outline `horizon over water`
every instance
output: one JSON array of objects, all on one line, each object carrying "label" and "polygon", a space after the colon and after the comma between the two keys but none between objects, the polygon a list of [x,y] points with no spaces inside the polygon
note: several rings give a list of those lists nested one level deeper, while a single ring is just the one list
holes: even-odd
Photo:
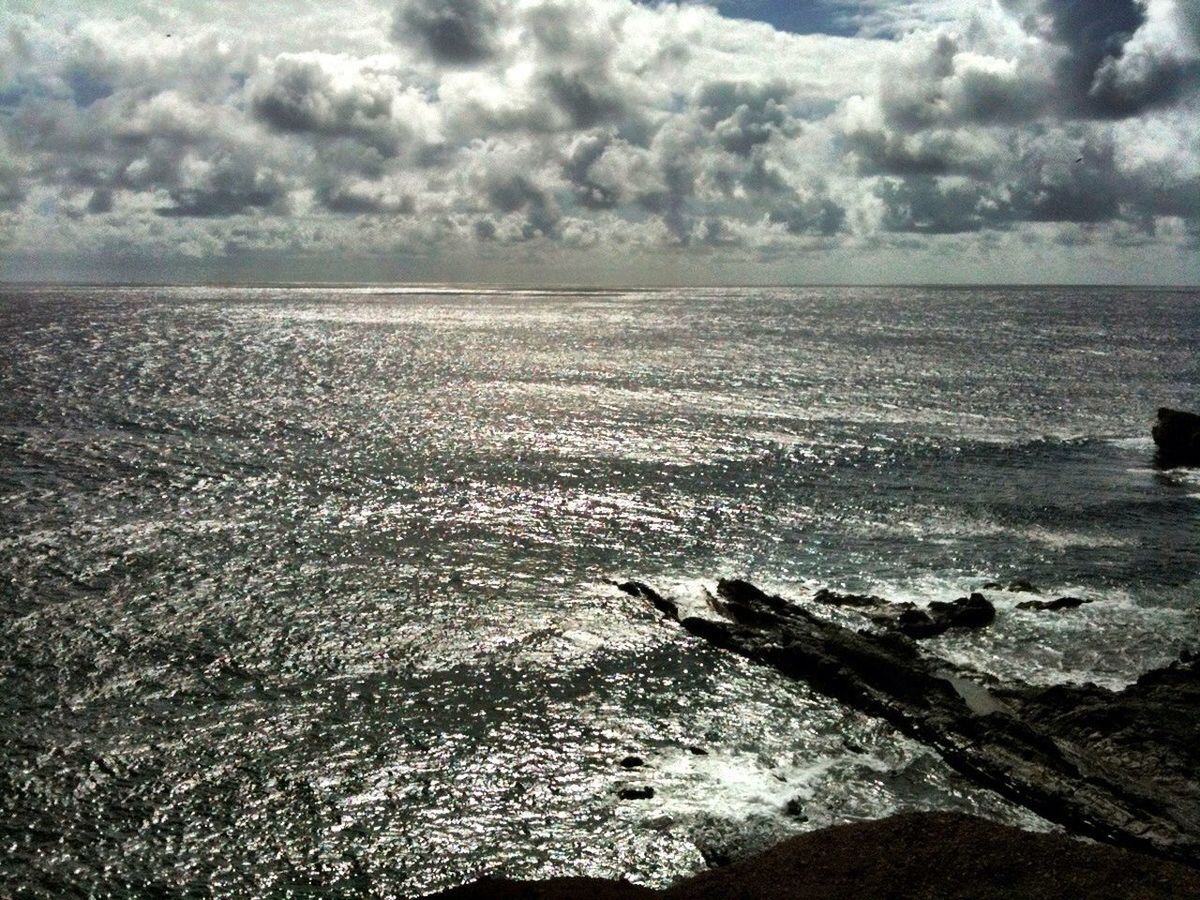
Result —
[{"label": "horizon over water", "polygon": [[[955,598],[995,579],[1030,578],[1046,595],[1077,594],[1095,602],[1060,615],[1015,609],[1023,593],[989,592],[999,611],[994,627],[924,641],[923,649],[1006,681],[1128,683],[1200,638],[1200,475],[1154,468],[1149,429],[1158,405],[1200,408],[1200,290],[1187,288],[1001,287],[488,288],[312,284],[296,286],[0,286],[0,592],[0,749],[0,894],[182,893],[269,897],[309,891],[413,897],[492,873],[524,878],[581,873],[658,885],[791,833],[908,809],[957,809],[1040,829],[1049,825],[951,771],[932,751],[827,697],[698,641],[608,583],[633,576],[685,600],[724,576],[743,576],[804,605],[820,586],[871,592],[897,602]],[[651,800],[621,801],[620,788],[653,786]]]}]

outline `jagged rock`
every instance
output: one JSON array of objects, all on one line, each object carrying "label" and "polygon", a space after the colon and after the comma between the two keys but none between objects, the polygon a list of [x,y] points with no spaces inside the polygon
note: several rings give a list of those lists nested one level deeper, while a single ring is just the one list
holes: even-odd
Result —
[{"label": "jagged rock", "polygon": [[949,626],[943,621],[937,621],[926,611],[913,608],[902,611],[895,621],[896,627],[905,635],[914,639],[921,639],[935,637],[945,632]]},{"label": "jagged rock", "polygon": [[1066,609],[1072,609],[1092,602],[1091,600],[1066,596],[1050,601],[1025,601],[1018,604],[1016,609],[1027,610],[1056,611]]},{"label": "jagged rock", "polygon": [[939,601],[930,602],[924,611],[911,607],[902,610],[895,620],[895,627],[906,636],[916,639],[935,637],[952,628],[979,628],[991,625],[995,619],[995,607],[981,594],[976,592],[949,602]]},{"label": "jagged rock", "polygon": [[663,597],[656,591],[645,583],[634,580],[630,580],[622,583],[612,582],[619,590],[636,598],[646,599],[657,609],[665,615],[675,618],[678,616],[678,609],[675,603]]},{"label": "jagged rock", "polygon": [[[995,608],[978,592],[951,602],[933,601],[923,611],[911,603],[891,603],[875,595],[844,594],[823,587],[812,596],[815,601],[828,605],[853,608],[878,625],[895,629],[913,639],[923,639],[937,636],[954,627],[983,627],[991,624],[995,617]],[[754,614],[739,606],[738,613],[747,624],[754,624],[747,619]]]},{"label": "jagged rock", "polygon": [[[1041,815],[1089,837],[1200,865],[1200,790],[1194,775],[1200,768],[1200,660],[1192,655],[1167,668],[1148,673],[1124,691],[1114,692],[1094,685],[988,688],[977,674],[919,652],[915,642],[895,630],[878,634],[846,628],[761,591],[746,582],[720,582],[718,610],[726,619],[686,617],[679,623],[694,635],[800,680],[858,710],[885,719],[906,734],[929,745],[964,775]],[[983,605],[969,597],[935,611],[979,624],[990,617]]]},{"label": "jagged rock", "polygon": [[870,607],[876,608],[889,603],[879,596],[837,592],[827,588],[820,588],[813,596],[814,601],[837,606]]},{"label": "jagged rock", "polygon": [[995,621],[995,608],[981,593],[977,592],[950,602],[934,601],[928,605],[929,614],[937,621],[944,621],[948,627],[976,628],[989,626]]},{"label": "jagged rock", "polygon": [[623,800],[637,800],[650,799],[655,796],[655,791],[653,787],[647,786],[643,787],[624,788],[618,791],[618,797]]},{"label": "jagged rock", "polygon": [[1152,436],[1157,446],[1159,463],[1165,466],[1200,466],[1200,415],[1164,407],[1157,410],[1157,422],[1152,428]]}]

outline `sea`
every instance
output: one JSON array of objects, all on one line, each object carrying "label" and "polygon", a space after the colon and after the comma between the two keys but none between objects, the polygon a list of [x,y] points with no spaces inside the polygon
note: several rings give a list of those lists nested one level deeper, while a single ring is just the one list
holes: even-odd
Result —
[{"label": "sea", "polygon": [[30,897],[415,897],[482,877],[604,876],[656,887],[802,831],[914,809],[959,810],[1034,829],[1053,826],[956,774],[928,748],[808,687],[705,644],[611,583],[636,577],[677,598],[701,597],[722,577],[740,576],[807,607],[819,587],[869,592],[896,602],[954,599],[995,581],[1029,580],[1045,599],[1071,594],[1093,602],[1061,613],[1017,609],[1032,593],[990,589],[996,624],[923,642],[924,650],[1008,683],[1094,682],[1116,689],[1200,642],[1200,472],[1156,468],[1150,430],[1158,406],[1200,408],[1200,290],[1108,288],[764,288],[616,290],[294,285],[288,286],[0,286],[0,895]]}]

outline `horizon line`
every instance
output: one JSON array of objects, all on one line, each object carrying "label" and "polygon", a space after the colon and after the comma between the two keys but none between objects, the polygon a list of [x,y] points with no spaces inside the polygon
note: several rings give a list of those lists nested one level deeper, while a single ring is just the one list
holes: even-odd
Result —
[{"label": "horizon line", "polygon": [[440,289],[448,292],[481,290],[504,291],[564,291],[583,292],[697,289],[704,290],[840,288],[873,288],[976,289],[1023,288],[1027,289],[1068,288],[1168,290],[1190,291],[1200,290],[1200,283],[1088,282],[919,282],[838,282],[686,283],[648,282],[636,283],[530,282],[380,281],[299,280],[291,281],[147,281],[23,279],[11,281],[0,279],[0,288],[122,288],[177,288],[200,287],[229,288],[410,288],[417,292],[423,289]]}]

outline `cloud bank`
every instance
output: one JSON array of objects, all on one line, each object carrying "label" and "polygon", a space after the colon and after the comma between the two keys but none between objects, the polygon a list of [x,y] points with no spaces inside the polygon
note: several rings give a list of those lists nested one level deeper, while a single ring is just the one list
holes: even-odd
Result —
[{"label": "cloud bank", "polygon": [[1200,16],[1193,0],[1006,0],[964,5],[944,1],[826,5],[837,34],[790,34],[707,5],[603,0],[358,0],[343,5],[194,3],[166,13],[150,5],[13,4],[0,23],[0,275],[289,277],[627,281],[996,280],[1006,272],[1027,280],[1200,281]]}]

